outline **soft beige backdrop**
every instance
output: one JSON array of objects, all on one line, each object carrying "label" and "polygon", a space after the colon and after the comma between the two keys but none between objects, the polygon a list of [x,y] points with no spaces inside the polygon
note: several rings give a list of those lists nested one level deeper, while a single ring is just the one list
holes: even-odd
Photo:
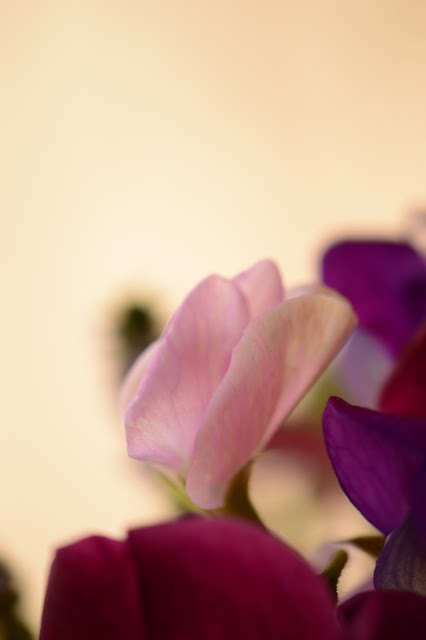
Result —
[{"label": "soft beige backdrop", "polygon": [[313,276],[317,249],[324,240],[346,229],[399,231],[404,213],[426,202],[426,38],[426,4],[415,0],[319,0],[315,2],[232,0],[1,0],[0,5],[0,56],[1,120],[0,124],[1,286],[2,312],[0,319],[1,431],[0,551],[12,558],[27,589],[27,609],[33,621],[39,617],[48,560],[55,545],[94,530],[117,535],[128,526],[167,513],[167,504],[156,495],[148,480],[138,482],[134,466],[126,459],[124,440],[117,418],[105,332],[107,310],[124,289],[137,288],[155,293],[169,310],[196,280],[214,270],[229,275],[262,256],[276,257],[290,283]]}]

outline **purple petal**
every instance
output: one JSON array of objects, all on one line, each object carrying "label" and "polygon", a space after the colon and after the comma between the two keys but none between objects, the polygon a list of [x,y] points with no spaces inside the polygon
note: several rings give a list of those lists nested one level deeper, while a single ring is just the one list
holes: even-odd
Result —
[{"label": "purple petal", "polygon": [[138,578],[133,560],[125,543],[97,536],[85,539],[57,551],[51,570],[45,599],[40,636],[40,640],[131,640],[142,640],[149,637],[144,633],[142,602],[139,592]]},{"label": "purple petal", "polygon": [[295,638],[306,640],[336,639],[337,627],[334,611],[324,585],[307,564],[293,550],[259,528],[238,521],[189,518],[179,522],[140,529],[129,533],[129,542],[137,564],[147,619],[147,637],[151,640],[234,640],[241,637],[245,640]]},{"label": "purple petal", "polygon": [[426,419],[426,323],[423,323],[419,330],[407,344],[399,357],[394,370],[381,393],[380,404],[381,409],[386,412]]},{"label": "purple petal", "polygon": [[275,431],[335,355],[353,328],[355,321],[353,312],[347,300],[327,288],[310,288],[305,294],[289,299],[251,322],[238,345],[234,349],[230,366],[212,399],[195,443],[193,464],[187,477],[187,492],[193,502],[202,508],[211,509],[223,506],[225,493],[229,483],[239,470],[265,446]]},{"label": "purple petal", "polygon": [[273,261],[269,260],[264,260],[257,263],[249,269],[236,276],[233,280],[241,289],[249,302],[251,319],[253,319],[271,309],[284,301],[285,294],[279,270]]},{"label": "purple petal", "polygon": [[325,283],[339,291],[351,301],[358,316],[362,327],[368,330],[383,342],[392,353],[396,354],[412,335],[426,317],[426,261],[407,244],[382,241],[360,241],[343,241],[330,248],[323,258],[323,278]]},{"label": "purple petal", "polygon": [[129,455],[135,458],[165,465],[183,474],[187,471],[192,456],[194,441],[202,419],[212,395],[228,368],[233,347],[239,340],[250,319],[247,300],[237,285],[217,276],[211,276],[198,285],[189,295],[173,317],[161,339],[153,359],[147,368],[133,400],[126,413],[126,432]]},{"label": "purple petal", "polygon": [[410,513],[399,527],[389,535],[384,548],[377,561],[374,576],[374,585],[376,589],[398,590],[411,591],[426,596],[426,544],[421,535],[418,527],[411,513]]},{"label": "purple petal", "polygon": [[329,455],[340,483],[347,496],[365,518],[386,535],[398,526],[406,514],[411,504],[415,475],[426,452],[426,420],[399,417],[353,406],[338,398],[330,398],[323,415],[324,434]]},{"label": "purple petal", "polygon": [[351,403],[373,409],[379,408],[379,394],[394,365],[394,360],[380,342],[369,333],[357,327],[345,346],[332,365],[333,379],[338,385],[342,396]]},{"label": "purple petal", "polygon": [[346,623],[348,635],[343,636],[355,640],[424,640],[426,636],[426,599],[422,596],[413,593],[392,591],[378,591],[359,594],[338,607],[338,613],[342,623]]}]

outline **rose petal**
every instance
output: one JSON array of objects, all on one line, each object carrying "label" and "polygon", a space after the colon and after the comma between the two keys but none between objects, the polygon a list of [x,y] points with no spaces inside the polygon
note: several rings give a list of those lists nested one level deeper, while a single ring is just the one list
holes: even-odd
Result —
[{"label": "rose petal", "polygon": [[414,417],[426,418],[426,323],[423,323],[419,330],[407,344],[397,361],[394,371],[384,386],[380,399],[380,406],[383,411]]},{"label": "rose petal", "polygon": [[146,636],[144,631],[142,602],[139,592],[138,576],[132,559],[125,543],[97,536],[83,540],[57,551],[51,570],[45,600],[41,626],[40,640],[94,640],[100,638],[104,640],[143,640]]},{"label": "rose petal", "polygon": [[250,319],[247,301],[237,285],[217,276],[211,276],[198,285],[189,295],[173,317],[161,339],[155,357],[150,363],[140,384],[133,402],[126,411],[126,431],[129,455],[134,458],[162,464],[184,474],[192,457],[194,439],[213,392],[223,377],[229,365],[232,348],[239,340]]},{"label": "rose petal", "polygon": [[377,561],[374,576],[374,584],[376,589],[392,589],[410,591],[426,596],[426,544],[423,539],[411,513],[410,513],[399,527],[389,535],[384,548]]},{"label": "rose petal", "polygon": [[426,600],[421,596],[413,593],[392,591],[372,591],[355,596],[338,607],[338,613],[342,623],[346,622],[348,629],[348,637],[352,640],[423,640],[426,636]]},{"label": "rose petal", "polygon": [[334,609],[324,585],[307,564],[291,549],[261,529],[238,521],[223,519],[214,521],[196,518],[188,518],[179,522],[140,529],[129,533],[129,542],[138,567],[147,618],[147,637],[151,640],[162,640],[168,638],[175,640],[234,640],[241,637],[245,640],[295,638],[306,640],[335,639],[338,633]]},{"label": "rose petal", "polygon": [[327,289],[311,289],[311,293],[290,299],[254,320],[247,328],[242,339],[234,349],[229,369],[212,398],[195,443],[194,460],[187,479],[187,492],[194,503],[206,509],[222,507],[228,484],[239,470],[264,447],[283,420],[290,412],[336,353],[354,326],[355,320],[351,307],[342,297]]},{"label": "rose petal", "polygon": [[323,417],[324,435],[330,459],[343,490],[351,501],[364,516],[368,520],[382,532],[388,534],[397,527],[408,511],[411,501],[415,475],[426,452],[426,421],[390,415],[350,405],[339,398],[329,399]]},{"label": "rose petal", "polygon": [[426,317],[426,261],[407,244],[382,241],[360,241],[341,242],[331,247],[325,255],[323,261],[323,281],[333,287],[350,299],[360,320],[360,325],[370,331],[385,344],[392,353],[396,354]]},{"label": "rose petal", "polygon": [[269,260],[264,260],[257,263],[252,267],[236,276],[233,280],[241,289],[249,301],[251,318],[253,319],[258,316],[284,301],[285,294],[279,270],[273,261]]}]

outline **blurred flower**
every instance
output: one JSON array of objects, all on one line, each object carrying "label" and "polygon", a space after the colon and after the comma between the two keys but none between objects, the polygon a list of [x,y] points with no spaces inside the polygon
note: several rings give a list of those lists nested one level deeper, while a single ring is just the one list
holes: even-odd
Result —
[{"label": "blurred flower", "polygon": [[389,538],[377,562],[374,581],[377,588],[412,590],[426,595],[426,419],[394,415],[353,406],[336,397],[330,399],[323,416],[324,432],[328,452],[337,476],[343,489],[351,501],[367,520]]},{"label": "blurred flower", "polygon": [[426,601],[424,597],[416,594],[405,592],[378,591],[363,593],[355,596],[338,607],[339,619],[348,626],[347,633],[343,638],[353,640],[421,640],[426,637]]},{"label": "blurred flower", "polygon": [[264,260],[231,280],[213,275],[201,282],[188,296],[177,311],[160,339],[144,352],[128,375],[123,387],[121,402],[124,411],[129,456],[169,468],[186,481],[186,490],[193,503],[205,509],[222,508],[230,481],[267,443],[285,418],[337,352],[355,325],[355,317],[349,303],[337,293],[323,286],[308,287],[286,296],[277,267],[272,261]]},{"label": "blurred flower", "polygon": [[325,581],[316,575],[305,561],[289,547],[261,529],[239,521],[192,518],[131,531],[123,542],[98,536],[82,540],[59,550],[52,565],[43,612],[40,640],[170,640],[234,640],[239,637],[248,640],[340,640],[348,638],[352,640],[421,640],[426,632],[426,611],[423,598],[414,594],[369,592],[356,597],[336,609]]},{"label": "blurred flower", "polygon": [[351,301],[359,319],[359,326],[375,336],[389,351],[392,355],[397,355],[402,348],[426,318],[426,262],[423,256],[416,252],[409,244],[379,240],[346,240],[334,245],[324,254],[322,268],[324,282],[337,290]]},{"label": "blurred flower", "polygon": [[375,586],[380,588],[413,590],[426,595],[426,321],[426,260],[408,244],[382,241],[345,241],[335,245],[325,254],[323,265],[324,281],[335,287],[350,299],[359,315],[360,326],[387,348],[392,357],[387,366],[382,368],[383,358],[379,358],[381,384],[371,385],[372,375],[378,363],[377,348],[364,347],[359,338],[344,356],[346,369],[354,382],[367,378],[374,393],[371,404],[381,412],[350,405],[339,398],[330,398],[323,417],[324,431],[328,452],[342,487],[352,502],[369,521],[388,537],[386,544],[378,559],[374,576]]},{"label": "blurred flower", "polygon": [[379,406],[384,412],[426,419],[426,323],[425,321],[405,346],[395,363],[392,371],[381,390],[379,398]]},{"label": "blurred flower", "polygon": [[347,240],[336,243],[325,252],[322,262],[322,276],[325,283],[335,288],[349,299],[359,317],[359,325],[334,365],[334,376],[339,385],[341,394],[352,403],[375,409],[379,408],[379,396],[381,388],[393,368],[395,359],[426,318],[426,260],[410,244],[403,242],[393,242],[381,239],[377,240]]},{"label": "blurred flower", "polygon": [[322,581],[292,549],[257,527],[226,519],[216,521],[191,517],[179,521],[130,531],[126,540],[120,541],[99,537],[85,539],[58,551],[52,567],[45,601],[40,640],[205,640],[266,639],[297,638],[301,640],[338,640],[338,625],[331,597]]}]

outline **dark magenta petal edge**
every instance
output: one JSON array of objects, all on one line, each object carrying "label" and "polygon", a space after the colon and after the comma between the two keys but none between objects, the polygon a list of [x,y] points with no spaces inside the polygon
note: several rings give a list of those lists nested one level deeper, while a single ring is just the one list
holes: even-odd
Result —
[{"label": "dark magenta petal edge", "polygon": [[338,607],[339,618],[346,629],[345,638],[352,640],[424,640],[426,636],[426,598],[417,594],[401,591],[374,591],[358,594]]}]

